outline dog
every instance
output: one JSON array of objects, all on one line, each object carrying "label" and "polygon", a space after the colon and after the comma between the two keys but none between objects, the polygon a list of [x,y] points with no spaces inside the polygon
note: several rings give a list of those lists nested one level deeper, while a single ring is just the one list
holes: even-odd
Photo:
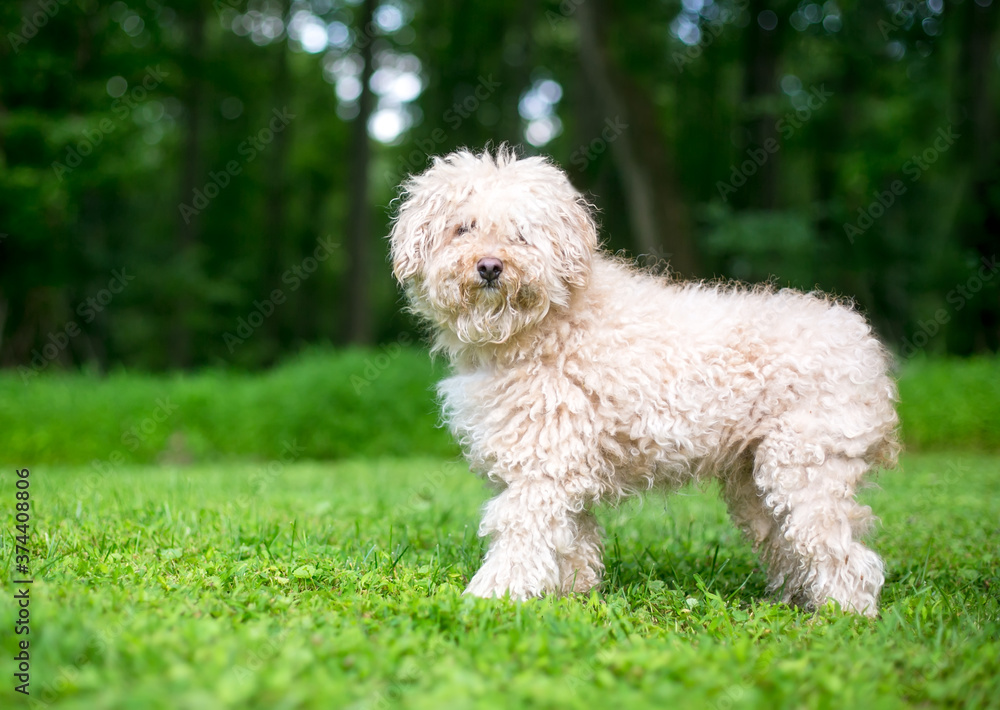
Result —
[{"label": "dog", "polygon": [[895,466],[899,449],[891,357],[853,306],[815,292],[679,281],[636,268],[600,249],[592,207],[560,169],[543,157],[520,158],[505,145],[496,152],[452,152],[403,182],[389,237],[392,268],[412,311],[430,325],[433,351],[446,354],[453,373],[439,385],[444,420],[464,450],[471,467],[494,483],[499,493],[486,504],[478,534],[491,537],[485,559],[465,590],[468,595],[517,599],[587,591],[599,584],[603,571],[601,533],[592,507],[652,488],[677,489],[689,480],[718,479],[732,520],[747,534],[766,565],[770,591],[782,601],[812,610],[834,600],[844,610],[874,617],[885,575],[882,559],[860,541],[874,519],[870,508],[855,501],[855,492],[870,469]]}]

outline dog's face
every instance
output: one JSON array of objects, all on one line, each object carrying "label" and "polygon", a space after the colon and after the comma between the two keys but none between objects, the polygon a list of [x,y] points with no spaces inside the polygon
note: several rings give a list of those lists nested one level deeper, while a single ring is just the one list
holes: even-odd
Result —
[{"label": "dog's face", "polygon": [[402,201],[390,235],[394,275],[404,287],[412,309],[468,345],[500,344],[542,320],[552,307],[568,306],[572,290],[586,286],[597,241],[596,230],[586,202],[560,170],[538,156],[520,160],[502,149],[497,156],[460,151],[434,160],[432,167],[402,184]]}]

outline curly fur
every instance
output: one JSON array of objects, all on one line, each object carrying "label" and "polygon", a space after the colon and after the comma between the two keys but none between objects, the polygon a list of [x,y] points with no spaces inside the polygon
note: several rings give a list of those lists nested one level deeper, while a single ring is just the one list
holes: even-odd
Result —
[{"label": "curly fur", "polygon": [[[675,488],[692,479],[718,478],[733,521],[747,533],[767,564],[770,586],[785,601],[813,608],[833,598],[845,609],[874,616],[884,578],[882,560],[859,541],[873,518],[853,497],[864,475],[876,465],[893,466],[898,452],[895,384],[888,374],[891,359],[861,315],[849,305],[815,293],[674,281],[639,271],[600,250],[590,207],[560,170],[539,156],[521,159],[503,147],[495,154],[460,151],[436,160],[426,172],[406,180],[390,237],[393,268],[413,310],[432,325],[434,350],[446,353],[454,373],[439,385],[446,420],[474,468],[496,484],[500,493],[486,505],[479,534],[492,537],[483,565],[468,585],[467,594],[518,598],[588,590],[599,583],[602,571],[600,531],[592,512],[593,505],[655,487]],[[490,283],[476,269],[483,257],[500,259],[504,270]]]}]

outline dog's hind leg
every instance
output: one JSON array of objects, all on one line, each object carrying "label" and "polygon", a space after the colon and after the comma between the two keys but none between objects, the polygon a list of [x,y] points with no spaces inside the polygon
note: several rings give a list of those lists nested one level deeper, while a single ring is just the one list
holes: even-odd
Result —
[{"label": "dog's hind leg", "polygon": [[741,467],[726,474],[722,479],[722,495],[734,524],[743,531],[752,544],[754,551],[760,554],[768,570],[770,591],[778,593],[785,600],[803,604],[809,601],[803,598],[793,599],[794,594],[784,595],[786,587],[791,591],[797,584],[794,573],[797,568],[796,558],[789,545],[781,535],[779,522],[765,504],[762,491],[757,485],[753,475],[754,467],[752,461],[747,461]]},{"label": "dog's hind leg", "polygon": [[845,609],[871,616],[876,614],[879,594],[884,581],[883,563],[879,556],[857,540],[867,529],[872,519],[870,508],[857,503],[854,496],[858,484],[870,466],[863,460],[836,453],[827,453],[817,444],[803,442],[814,438],[780,432],[767,436],[758,447],[754,461],[753,481],[760,494],[760,503],[775,525],[762,540],[763,556],[768,564],[771,589],[780,591],[784,601],[815,608],[832,598]]},{"label": "dog's hind leg", "polygon": [[721,476],[722,494],[733,523],[744,532],[753,544],[755,552],[771,535],[776,528],[776,522],[763,503],[761,492],[753,478],[754,463],[752,455],[745,452],[731,469]]}]

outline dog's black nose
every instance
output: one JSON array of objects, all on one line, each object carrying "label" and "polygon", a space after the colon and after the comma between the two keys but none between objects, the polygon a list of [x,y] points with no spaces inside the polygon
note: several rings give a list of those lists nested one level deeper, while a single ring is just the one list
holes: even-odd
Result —
[{"label": "dog's black nose", "polygon": [[477,269],[484,282],[491,283],[498,279],[503,270],[503,264],[501,260],[493,257],[484,257],[477,262]]}]

